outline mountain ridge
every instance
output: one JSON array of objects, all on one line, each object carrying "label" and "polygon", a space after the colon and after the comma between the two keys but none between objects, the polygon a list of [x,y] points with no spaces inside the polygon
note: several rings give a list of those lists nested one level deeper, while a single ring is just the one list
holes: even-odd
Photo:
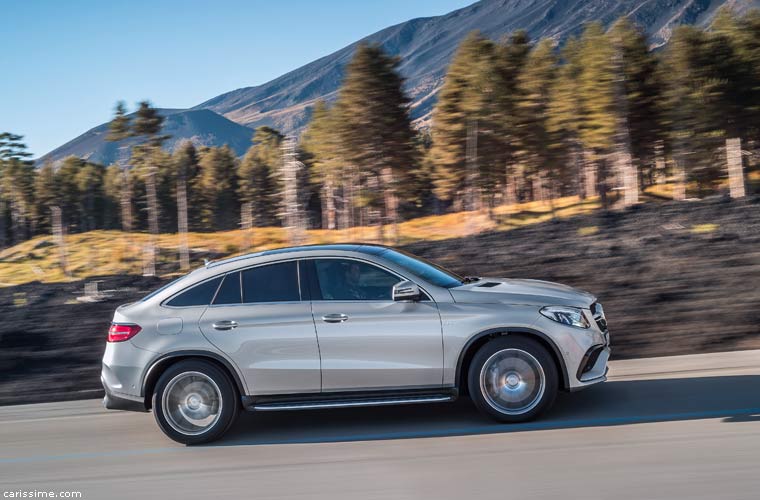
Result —
[{"label": "mountain ridge", "polygon": [[[401,57],[399,69],[405,79],[405,89],[411,101],[411,115],[417,127],[427,124],[448,64],[459,43],[470,31],[477,30],[495,40],[519,29],[525,29],[533,40],[549,36],[560,43],[581,31],[585,22],[600,21],[607,27],[622,16],[628,16],[649,35],[653,46],[666,44],[677,24],[707,25],[720,5],[729,5],[741,12],[760,5],[760,0],[483,0],[440,16],[417,18],[388,27],[260,85],[243,87],[213,97],[187,110],[209,110],[234,123],[253,129],[262,125],[272,126],[286,134],[299,134],[310,118],[311,106],[319,99],[334,101],[343,76],[343,70],[359,43],[378,43],[389,53]],[[44,158],[56,160],[73,153],[66,146],[77,139],[47,154]],[[216,142],[225,143],[220,133]]]},{"label": "mountain ridge", "polygon": [[[162,134],[171,136],[164,144],[164,149],[171,152],[181,143],[188,140],[199,146],[216,146],[229,145],[238,156],[242,156],[250,145],[254,130],[234,122],[208,109],[171,109],[161,108],[157,110],[165,119]],[[106,165],[122,160],[126,150],[121,148],[137,143],[136,138],[117,142],[110,142],[105,139],[108,133],[108,122],[93,128],[36,160],[37,164],[43,164],[47,162],[56,162],[73,155],[89,161]]]}]

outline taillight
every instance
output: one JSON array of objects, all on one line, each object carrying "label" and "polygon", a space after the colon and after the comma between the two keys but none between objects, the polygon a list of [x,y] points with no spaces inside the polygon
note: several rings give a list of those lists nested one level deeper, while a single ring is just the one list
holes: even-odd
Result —
[{"label": "taillight", "polygon": [[140,332],[142,328],[138,325],[132,324],[122,324],[112,323],[109,329],[107,341],[110,342],[122,342],[130,339]]}]

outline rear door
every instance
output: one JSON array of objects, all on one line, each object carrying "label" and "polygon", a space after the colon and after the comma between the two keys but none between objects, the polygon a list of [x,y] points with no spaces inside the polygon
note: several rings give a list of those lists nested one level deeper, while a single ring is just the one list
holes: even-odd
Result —
[{"label": "rear door", "polygon": [[206,310],[200,320],[200,327],[206,338],[235,362],[244,376],[253,395],[319,392],[320,388],[320,360],[314,323],[308,300],[301,300],[297,260],[262,265],[226,274],[213,302]]},{"label": "rear door", "polygon": [[428,298],[419,302],[394,302],[390,296],[393,285],[405,279],[383,268],[365,261],[341,258],[324,258],[304,260],[304,268],[309,279],[313,313],[317,331],[322,363],[322,391],[334,391],[440,387],[442,383],[443,362],[441,321],[436,304]]}]

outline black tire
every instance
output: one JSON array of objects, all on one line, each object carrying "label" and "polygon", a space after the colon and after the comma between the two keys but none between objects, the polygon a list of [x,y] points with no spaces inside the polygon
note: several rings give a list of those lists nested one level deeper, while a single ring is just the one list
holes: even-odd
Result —
[{"label": "black tire", "polygon": [[[471,363],[468,374],[468,387],[471,398],[478,409],[486,415],[500,422],[522,422],[531,420],[550,408],[554,401],[558,390],[558,374],[556,365],[552,356],[538,341],[523,337],[506,335],[491,340],[478,350]],[[504,402],[504,406],[500,406],[499,396],[489,397],[487,388],[489,381],[500,380],[508,375],[498,371],[498,362],[491,371],[483,373],[484,365],[498,359],[497,355],[503,358],[510,358],[505,362],[519,363],[520,367],[529,367],[525,384],[520,377],[516,383],[514,375],[510,380],[514,385],[515,390],[526,390],[533,387],[525,396],[524,407],[506,408],[512,402]],[[541,373],[543,374],[543,393],[536,381]],[[502,380],[504,384],[498,393],[508,393],[506,378]],[[534,367],[534,360],[541,368]],[[481,374],[485,379],[481,384]],[[521,403],[513,403],[517,406]]]},{"label": "black tire", "polygon": [[[225,372],[213,363],[199,359],[189,359],[177,363],[171,366],[162,374],[157,383],[152,398],[153,412],[159,427],[171,439],[182,444],[191,445],[206,443],[219,439],[236,421],[240,406],[238,394],[233,382]],[[178,392],[181,382],[193,382],[202,389],[210,389],[210,391],[191,391],[188,397],[200,397],[203,402],[207,402],[201,397],[210,395],[216,399],[206,398],[216,403],[205,406],[204,408],[218,408],[207,428],[200,426],[194,431],[188,431],[181,429],[183,422],[190,426],[190,420],[181,420],[187,414],[182,414],[178,403],[171,403],[175,388]],[[171,383],[171,394],[166,394],[167,389]],[[164,403],[165,394],[167,396],[166,407]],[[192,396],[198,393],[202,396]]]}]

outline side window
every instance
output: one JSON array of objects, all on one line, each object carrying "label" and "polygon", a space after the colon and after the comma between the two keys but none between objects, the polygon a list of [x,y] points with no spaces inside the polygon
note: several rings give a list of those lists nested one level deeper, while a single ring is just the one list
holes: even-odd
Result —
[{"label": "side window", "polygon": [[241,297],[240,272],[234,272],[226,275],[218,291],[214,300],[214,305],[235,304],[241,304]]},{"label": "side window", "polygon": [[242,271],[241,275],[242,279],[243,303],[278,302],[300,301],[297,261],[289,261],[280,263],[261,266]]},{"label": "side window", "polygon": [[319,284],[319,289],[323,300],[392,300],[391,293],[392,287],[401,280],[394,275],[373,265],[358,261],[346,259],[316,259],[314,263]]},{"label": "side window", "polygon": [[204,306],[210,304],[218,287],[222,280],[222,277],[217,277],[194,286],[178,294],[165,303],[169,306],[176,307]]}]

